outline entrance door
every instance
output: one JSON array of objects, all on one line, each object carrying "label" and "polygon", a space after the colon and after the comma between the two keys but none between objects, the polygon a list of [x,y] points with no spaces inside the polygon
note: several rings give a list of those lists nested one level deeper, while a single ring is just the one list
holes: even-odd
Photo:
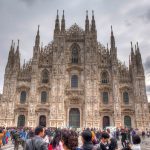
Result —
[{"label": "entrance door", "polygon": [[110,126],[110,121],[109,116],[104,116],[103,119],[103,128],[108,127],[106,126]]},{"label": "entrance door", "polygon": [[46,116],[45,115],[41,115],[39,119],[39,125],[45,127],[46,127]]},{"label": "entrance door", "polygon": [[25,116],[23,115],[19,115],[18,118],[18,122],[17,126],[20,127],[24,127],[25,125]]},{"label": "entrance door", "polygon": [[80,113],[78,108],[71,108],[69,114],[69,127],[79,128],[80,126]]},{"label": "entrance door", "polygon": [[124,119],[124,127],[131,128],[131,117],[129,116],[125,116]]}]

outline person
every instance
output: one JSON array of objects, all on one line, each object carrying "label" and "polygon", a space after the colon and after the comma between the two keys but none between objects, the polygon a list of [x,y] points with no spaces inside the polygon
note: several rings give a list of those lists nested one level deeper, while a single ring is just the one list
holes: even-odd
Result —
[{"label": "person", "polygon": [[4,135],[2,131],[2,129],[0,129],[0,150],[1,150],[2,142],[2,140]]},{"label": "person", "polygon": [[110,139],[109,150],[114,150],[118,149],[117,139],[113,137],[111,138]]},{"label": "person", "polygon": [[121,141],[123,148],[126,147],[126,142],[127,138],[126,133],[124,129],[122,129],[121,132]]},{"label": "person", "polygon": [[147,136],[149,139],[150,135],[150,131],[147,131]]},{"label": "person", "polygon": [[110,137],[108,133],[104,132],[103,132],[101,136],[100,146],[101,147],[97,149],[104,150],[109,150],[109,145],[110,147],[109,142],[109,137]]},{"label": "person", "polygon": [[142,131],[142,138],[144,141],[145,137],[145,131]]},{"label": "person", "polygon": [[10,137],[10,131],[8,129],[6,132],[6,144],[8,144],[8,140]]},{"label": "person", "polygon": [[6,131],[4,126],[3,131],[3,135],[4,133],[2,140],[3,145],[7,144],[6,143]]},{"label": "person", "polygon": [[81,134],[81,140],[83,145],[82,145],[81,149],[84,150],[92,150],[93,149],[92,136],[92,132],[89,130],[84,130]]},{"label": "person", "polygon": [[49,148],[49,150],[63,150],[63,148],[61,140],[61,130],[56,130],[55,136],[54,137],[50,145],[51,145]]},{"label": "person", "polygon": [[28,139],[32,139],[34,137],[34,133],[33,128],[31,128],[28,133],[27,136]]},{"label": "person", "polygon": [[76,132],[72,130],[62,130],[61,139],[61,140],[63,147],[64,150],[76,150],[78,145],[78,136]]},{"label": "person", "polygon": [[25,150],[48,150],[48,145],[47,144],[43,139],[45,132],[44,128],[41,126],[39,126],[35,128],[35,135],[32,139],[28,139],[26,142],[24,149]]},{"label": "person", "polygon": [[116,132],[116,138],[119,142],[119,129],[117,127]]},{"label": "person", "polygon": [[141,150],[141,145],[140,147],[141,139],[139,136],[140,135],[134,135],[133,138],[133,146],[130,148],[133,150]]}]

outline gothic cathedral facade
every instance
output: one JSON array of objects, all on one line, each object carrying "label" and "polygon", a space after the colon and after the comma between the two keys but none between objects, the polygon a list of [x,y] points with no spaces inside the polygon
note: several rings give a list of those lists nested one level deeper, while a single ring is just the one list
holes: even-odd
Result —
[{"label": "gothic cathedral facade", "polygon": [[146,93],[145,78],[141,55],[138,44],[138,42],[134,49],[131,42],[131,52],[129,62],[129,67],[119,61],[117,57],[117,48],[115,44],[115,38],[111,26],[110,44],[110,48],[104,46],[97,41],[97,33],[94,15],[93,12],[91,23],[86,13],[85,25],[85,29],[80,28],[77,24],[73,24],[69,29],[66,29],[65,22],[64,11],[62,17],[60,24],[58,13],[56,18],[53,41],[44,47],[40,45],[40,39],[39,26],[35,40],[35,44],[33,48],[33,55],[32,59],[21,66],[20,63],[19,40],[16,49],[13,40],[9,52],[8,60],[5,71],[3,93],[1,97],[0,110],[0,125],[13,126],[25,126],[34,127],[38,125],[49,127],[72,127],[81,128],[88,127],[103,128],[107,126],[130,127],[144,129],[149,127],[149,115],[148,102]]}]

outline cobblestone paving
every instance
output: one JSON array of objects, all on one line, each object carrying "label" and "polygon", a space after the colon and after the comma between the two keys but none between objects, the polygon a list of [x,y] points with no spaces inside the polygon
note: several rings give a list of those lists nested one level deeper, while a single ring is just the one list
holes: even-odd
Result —
[{"label": "cobblestone paving", "polygon": [[[146,139],[142,141],[141,146],[142,150],[150,150],[150,138],[146,138]],[[5,146],[2,147],[2,150],[14,150],[14,146],[10,141],[9,144]],[[120,141],[118,142],[119,150],[121,150],[122,147]],[[82,145],[81,140],[79,137],[79,145]],[[23,149],[20,145],[19,150],[23,150]]]}]

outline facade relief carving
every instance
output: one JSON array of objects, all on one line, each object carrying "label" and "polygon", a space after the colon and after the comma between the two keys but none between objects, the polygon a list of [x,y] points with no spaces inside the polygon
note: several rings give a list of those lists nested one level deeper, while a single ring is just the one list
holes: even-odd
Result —
[{"label": "facade relief carving", "polygon": [[[80,117],[80,127],[91,127],[102,128],[107,125],[104,123],[104,119],[108,119],[107,121],[111,123],[106,126],[125,126],[124,116],[127,115],[132,116],[136,123],[131,127],[135,128],[140,126],[145,128],[149,121],[147,116],[149,115],[148,104],[146,93],[145,78],[140,51],[138,46],[136,46],[136,52],[129,63],[129,67],[121,63],[117,57],[117,49],[115,43],[115,38],[111,30],[111,43],[110,48],[106,47],[97,41],[97,33],[94,19],[90,29],[86,19],[86,22],[85,30],[80,27],[76,24],[74,24],[68,29],[59,29],[59,25],[55,24],[54,37],[53,41],[44,47],[40,45],[40,41],[39,28],[38,30],[33,51],[33,57],[28,62],[24,62],[23,66],[20,65],[20,57],[15,58],[10,54],[13,53],[14,43],[12,45],[10,50],[8,60],[5,71],[4,91],[2,96],[0,96],[1,115],[0,120],[1,123],[5,122],[4,117],[6,113],[11,120],[15,120],[15,125],[17,125],[18,117],[20,114],[25,115],[26,126],[27,125],[37,126],[37,122],[30,119],[39,120],[40,115],[44,115],[46,118],[47,126],[57,127],[64,126],[64,127],[69,126],[69,117],[75,116],[79,119]],[[129,104],[122,105],[122,95],[123,91],[127,91],[129,94]],[[20,102],[20,91],[27,91],[26,101],[23,105]],[[41,94],[42,90],[48,93],[43,95],[43,99],[46,99],[46,103],[42,103],[41,98]],[[102,74],[105,70],[108,74],[108,78],[103,80],[102,79]],[[42,73],[43,70],[47,70],[48,73],[45,77]],[[69,113],[70,108],[74,108],[73,115]],[[100,96],[104,92],[108,92],[108,95]],[[77,77],[71,79],[71,75],[77,75]],[[103,104],[104,100],[108,100],[108,104]],[[13,64],[12,61],[16,62],[17,59],[17,64]],[[138,65],[133,62],[140,62]],[[44,77],[44,83],[42,83],[43,76]],[[4,102],[10,102],[9,105]]]}]

